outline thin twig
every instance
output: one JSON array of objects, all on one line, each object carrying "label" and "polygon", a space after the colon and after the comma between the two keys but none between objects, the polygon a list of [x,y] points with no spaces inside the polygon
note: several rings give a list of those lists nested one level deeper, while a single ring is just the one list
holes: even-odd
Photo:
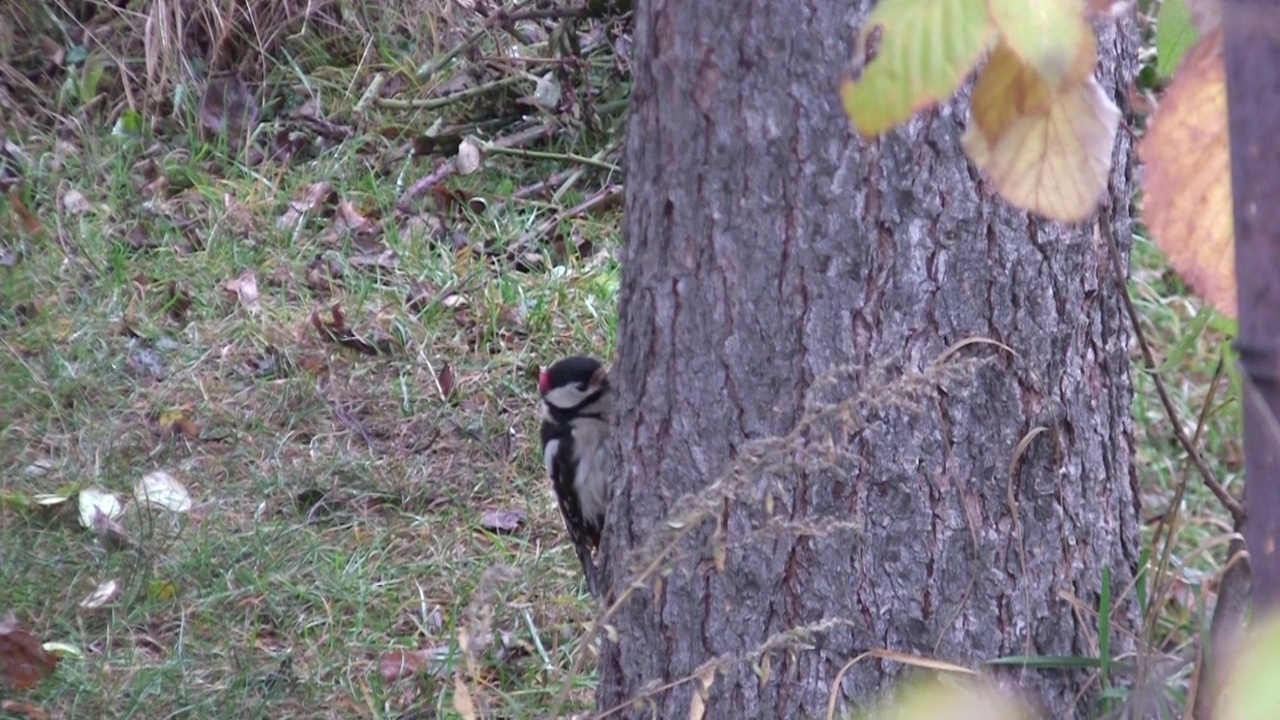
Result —
[{"label": "thin twig", "polygon": [[[412,212],[415,199],[456,173],[456,164],[450,159],[445,161],[432,173],[414,183],[397,201],[397,209],[403,212]],[[494,144],[503,147],[516,147],[531,144],[554,134],[556,126],[550,123],[542,123],[497,140]]]},{"label": "thin twig", "polygon": [[589,157],[571,153],[559,153],[547,151],[539,151],[513,147],[504,147],[494,143],[483,143],[482,150],[487,153],[494,154],[503,154],[526,158],[576,163],[593,167],[616,173],[622,171],[617,165],[594,157]]},{"label": "thin twig", "polygon": [[513,192],[509,198],[497,202],[490,206],[488,212],[493,215],[500,212],[514,200],[527,200],[546,193],[550,188],[558,186],[564,183],[572,176],[580,172],[580,168],[575,167],[562,170],[549,177],[529,185],[520,188]]},{"label": "thin twig", "polygon": [[435,110],[443,108],[455,103],[466,100],[527,80],[527,78],[518,75],[506,77],[444,96],[436,98],[416,99],[380,98],[375,101],[379,107],[391,109]]},{"label": "thin twig", "polygon": [[[552,197],[553,202],[559,202],[574,186],[581,178],[584,172],[585,168],[579,167],[572,175],[568,177],[554,193]],[[594,159],[601,159],[608,156],[617,150],[620,145],[620,140],[616,140],[592,156]]]},{"label": "thin twig", "polygon": [[1214,473],[1189,439],[1181,423],[1176,409],[1160,376],[1153,352],[1142,330],[1139,317],[1130,297],[1117,243],[1110,226],[1110,213],[1106,211],[1098,221],[1107,238],[1113,269],[1120,294],[1143,356],[1144,364],[1149,371],[1161,402],[1172,425],[1176,438],[1198,471],[1205,486],[1211,491],[1232,517],[1237,527],[1241,526],[1247,514],[1245,508],[1221,484]]},{"label": "thin twig", "polygon": [[522,0],[509,12],[499,12],[487,18],[483,26],[474,31],[466,38],[445,54],[423,64],[415,73],[416,77],[420,80],[425,80],[438,71],[444,68],[466,49],[471,47],[493,29],[501,25],[511,16],[512,12],[519,12],[533,0]]}]

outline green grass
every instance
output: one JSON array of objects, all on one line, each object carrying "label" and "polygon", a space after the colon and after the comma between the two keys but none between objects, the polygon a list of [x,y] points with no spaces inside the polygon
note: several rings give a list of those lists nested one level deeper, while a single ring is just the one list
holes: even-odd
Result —
[{"label": "green grass", "polygon": [[[13,138],[38,164],[24,170],[20,196],[45,230],[32,236],[8,202],[0,199],[0,235],[25,238],[21,260],[0,275],[0,463],[0,614],[10,609],[41,641],[66,643],[82,654],[62,658],[56,677],[18,695],[58,717],[397,717],[401,712],[453,713],[456,673],[477,706],[506,717],[545,714],[562,696],[569,711],[589,703],[595,676],[570,673],[591,608],[542,470],[536,435],[536,368],[570,352],[612,355],[617,280],[618,210],[566,220],[562,232],[591,242],[593,254],[559,256],[543,242],[524,243],[543,267],[522,272],[504,255],[533,225],[605,184],[605,173],[590,170],[558,203],[518,202],[492,217],[439,208],[428,194],[409,216],[394,210],[403,188],[435,169],[440,158],[394,158],[406,139],[386,140],[375,129],[394,124],[425,129],[431,120],[414,111],[376,110],[354,119],[360,88],[348,66],[308,84],[335,122],[357,128],[354,137],[301,160],[246,166],[222,144],[206,145],[180,129],[124,138],[93,113],[68,111],[84,131],[58,143],[48,129]],[[140,476],[158,468],[172,473],[190,492],[195,506],[182,515],[131,509],[121,521],[133,545],[113,548],[79,524],[75,500],[50,508],[25,502],[38,495],[98,486],[127,499]],[[332,204],[294,228],[277,228],[277,220],[308,186],[321,180],[366,218],[385,223],[380,242],[395,253],[393,269],[358,268],[359,239],[336,229]],[[495,201],[572,164],[493,155],[480,172],[445,184]],[[324,338],[309,319],[337,303],[357,336],[392,338],[393,352],[369,357]],[[593,153],[617,140],[617,118],[570,134],[552,150]],[[429,671],[404,679],[383,675],[396,650],[422,650]],[[256,272],[260,308],[251,310],[224,287],[247,269]],[[498,535],[481,527],[489,510],[516,511],[525,517],[515,533]],[[114,579],[121,594],[105,609],[78,606],[99,584]],[[332,289],[308,280],[311,269],[330,260],[342,269]],[[446,229],[442,240],[414,231],[434,218]],[[284,86],[299,79],[296,68],[282,67],[271,78]],[[423,293],[435,301],[419,309],[408,298]],[[194,424],[196,437],[184,436],[174,419]],[[464,234],[472,247],[458,251],[453,234]],[[280,118],[273,127],[307,130]],[[149,194],[159,175],[169,188]]]}]

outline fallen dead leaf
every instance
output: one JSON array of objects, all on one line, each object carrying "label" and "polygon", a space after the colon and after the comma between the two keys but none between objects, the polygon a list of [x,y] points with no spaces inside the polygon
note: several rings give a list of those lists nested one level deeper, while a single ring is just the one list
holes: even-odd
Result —
[{"label": "fallen dead leaf", "polygon": [[474,720],[478,717],[475,704],[467,687],[460,674],[455,674],[454,679],[454,684],[453,709],[462,716],[464,720]]},{"label": "fallen dead leaf", "polygon": [[394,272],[397,267],[397,254],[394,249],[386,248],[378,252],[363,253],[350,257],[347,262],[353,269],[370,269],[388,273]]},{"label": "fallen dead leaf", "polygon": [[383,655],[379,660],[379,671],[385,682],[393,682],[415,676],[428,671],[439,671],[443,661],[450,649],[446,647],[431,648],[410,650],[394,650]]},{"label": "fallen dead leaf", "polygon": [[79,607],[83,609],[97,609],[105,606],[113,602],[119,595],[120,586],[116,580],[110,579],[101,583],[87,596],[79,603]]},{"label": "fallen dead leaf", "polygon": [[197,440],[199,436],[199,429],[196,423],[181,410],[171,410],[160,413],[157,422],[161,435],[167,438],[181,436],[191,440]]},{"label": "fallen dead leaf", "polygon": [[339,200],[334,217],[334,226],[337,230],[350,232],[357,235],[369,235],[379,231],[378,225],[357,210],[353,204],[345,200]]},{"label": "fallen dead leaf", "polygon": [[406,308],[412,313],[419,316],[434,301],[439,289],[426,282],[412,282],[406,302]]},{"label": "fallen dead leaf", "polygon": [[8,192],[9,205],[19,217],[25,232],[32,237],[41,237],[44,233],[44,227],[37,217],[29,210],[23,202],[17,187],[11,187]]},{"label": "fallen dead leaf", "polygon": [[521,527],[526,519],[526,514],[519,510],[488,510],[481,516],[480,527],[489,531],[500,534],[506,534],[513,533]]},{"label": "fallen dead leaf", "polygon": [[261,310],[256,272],[252,269],[245,269],[238,277],[227,282],[224,286],[224,291],[237,298],[250,314],[255,315]]},{"label": "fallen dead leaf", "polygon": [[228,144],[234,149],[246,140],[246,134],[256,126],[260,117],[260,110],[256,99],[243,78],[237,73],[210,78],[206,83],[199,110],[200,127],[206,143],[225,133]]},{"label": "fallen dead leaf", "polygon": [[456,378],[451,364],[446,361],[442,365],[437,374],[437,383],[442,396],[445,401],[449,401],[454,395],[456,387]]},{"label": "fallen dead leaf", "polygon": [[108,548],[117,549],[127,548],[133,546],[133,540],[117,519],[110,516],[99,510],[95,510],[91,520],[90,526],[95,536]]},{"label": "fallen dead leaf", "polygon": [[135,484],[134,491],[135,499],[140,503],[153,505],[177,513],[184,513],[192,507],[192,500],[187,490],[179,481],[166,471],[158,470],[146,474]]},{"label": "fallen dead leaf", "polygon": [[1221,29],[1203,38],[1185,58],[1161,101],[1139,148],[1139,155],[1145,167],[1143,185],[1143,215],[1158,247],[1165,253],[1173,267],[1194,291],[1228,317],[1237,317],[1237,298],[1226,81]]},{"label": "fallen dead leaf", "polygon": [[317,213],[337,195],[331,183],[324,181],[319,181],[305,187],[298,197],[290,201],[288,209],[277,221],[277,226],[282,229],[295,227],[305,215]]},{"label": "fallen dead leaf", "polygon": [[481,162],[480,148],[473,138],[468,137],[461,140],[455,160],[457,172],[460,176],[470,175],[479,169]]},{"label": "fallen dead leaf", "polygon": [[49,720],[49,715],[36,705],[28,702],[9,699],[0,702],[0,710],[8,714],[23,716],[33,720]]},{"label": "fallen dead leaf", "polygon": [[114,494],[99,488],[91,487],[80,490],[78,494],[78,503],[79,519],[82,527],[89,528],[93,527],[96,514],[102,514],[111,519],[117,518],[124,513],[124,506]]},{"label": "fallen dead leaf", "polygon": [[311,323],[322,336],[342,346],[368,355],[387,354],[394,350],[395,341],[388,333],[375,326],[367,339],[346,324],[345,316],[339,305],[335,303],[330,308],[330,320],[321,319],[321,309],[314,310],[311,316]]},{"label": "fallen dead leaf", "polygon": [[344,267],[341,260],[329,253],[321,253],[308,266],[306,277],[306,284],[314,291],[325,294],[332,293],[338,286],[344,274]]},{"label": "fallen dead leaf", "polygon": [[85,196],[77,190],[73,189],[68,189],[61,198],[61,205],[64,212],[69,215],[77,215],[85,213],[91,209],[91,204]]},{"label": "fallen dead leaf", "polygon": [[14,689],[21,691],[31,688],[49,675],[56,669],[59,657],[45,651],[38,640],[28,631],[19,624],[13,613],[9,611],[0,622],[0,678]]}]

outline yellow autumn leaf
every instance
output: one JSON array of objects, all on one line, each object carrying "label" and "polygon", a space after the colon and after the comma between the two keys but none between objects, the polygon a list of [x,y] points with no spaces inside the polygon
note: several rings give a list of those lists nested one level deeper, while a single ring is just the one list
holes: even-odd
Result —
[{"label": "yellow autumn leaf", "polygon": [[1000,195],[1012,204],[1051,219],[1067,222],[1084,220],[1092,214],[1107,186],[1113,144],[1120,117],[1119,111],[1090,74],[1078,81],[1053,85],[1003,43],[999,44],[975,84],[971,100],[970,124],[961,141],[969,158],[986,173]]},{"label": "yellow autumn leaf", "polygon": [[1172,266],[1191,288],[1223,314],[1235,319],[1237,307],[1226,80],[1221,30],[1215,30],[1188,54],[1164,96],[1138,151],[1145,167],[1143,215],[1158,247],[1167,255]]},{"label": "yellow autumn leaf", "polygon": [[994,36],[985,0],[881,0],[869,16],[855,45],[867,62],[857,77],[847,77],[841,83],[841,95],[846,111],[859,133],[866,137],[874,137],[907,120],[918,111],[931,106],[951,96],[987,50]]},{"label": "yellow autumn leaf", "polygon": [[1037,70],[1039,74],[1055,84],[1066,79],[1082,79],[1080,57],[1087,56],[1088,60],[1084,67],[1085,72],[1091,71],[1096,50],[1096,42],[1091,29],[1085,20],[1086,7],[1083,0],[1037,0],[1031,3],[1024,0],[988,0],[990,15],[1001,36],[1002,42],[1024,62]]}]

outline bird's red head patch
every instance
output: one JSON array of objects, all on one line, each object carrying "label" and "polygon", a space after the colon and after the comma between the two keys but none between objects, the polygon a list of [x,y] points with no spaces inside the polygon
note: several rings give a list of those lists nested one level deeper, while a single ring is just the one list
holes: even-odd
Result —
[{"label": "bird's red head patch", "polygon": [[547,368],[544,367],[540,369],[539,382],[539,389],[540,393],[545,395],[550,389],[550,376]]}]

